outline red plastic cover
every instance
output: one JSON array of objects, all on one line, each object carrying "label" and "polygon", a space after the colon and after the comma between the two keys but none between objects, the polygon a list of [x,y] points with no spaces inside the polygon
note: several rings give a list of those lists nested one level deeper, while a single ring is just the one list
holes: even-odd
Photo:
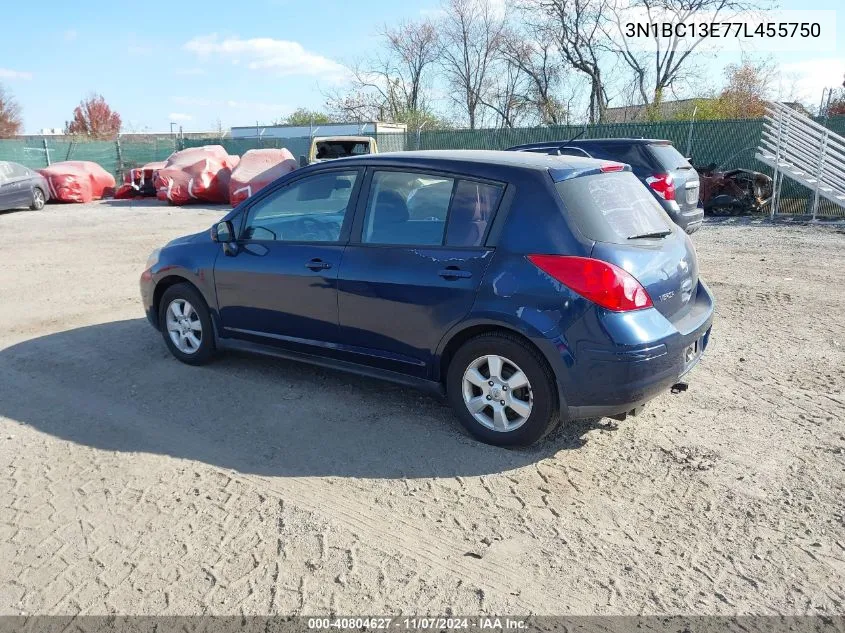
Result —
[{"label": "red plastic cover", "polygon": [[167,161],[157,161],[148,163],[140,167],[124,171],[123,178],[124,184],[135,184],[140,186],[147,182],[152,182],[154,173],[157,170],[165,167]]},{"label": "red plastic cover", "polygon": [[182,150],[171,155],[167,160],[165,166],[155,172],[154,178],[157,197],[161,200],[167,200],[174,204],[180,205],[199,201],[223,203],[228,202],[228,191],[231,172],[239,160],[237,156],[229,156],[224,148],[218,144]]},{"label": "red plastic cover", "polygon": [[156,171],[164,167],[166,163],[165,161],[149,162],[141,167],[131,169],[124,171],[123,178],[123,184],[117,190],[113,196],[117,199],[125,199],[140,198],[148,196],[156,196],[156,191],[154,185],[154,176]]},{"label": "red plastic cover", "polygon": [[96,163],[88,161],[62,161],[37,171],[47,179],[50,190],[50,199],[64,202],[70,202],[85,203],[112,195],[115,187],[115,178]]},{"label": "red plastic cover", "polygon": [[292,154],[286,148],[280,149],[255,149],[247,151],[242,157],[237,167],[233,170],[229,187],[229,201],[234,206],[251,196],[280,177],[296,169],[297,163]]}]

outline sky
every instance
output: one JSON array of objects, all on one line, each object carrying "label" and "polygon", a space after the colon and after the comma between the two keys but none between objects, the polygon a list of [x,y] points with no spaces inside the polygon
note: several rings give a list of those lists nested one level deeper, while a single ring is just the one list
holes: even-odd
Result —
[{"label": "sky", "polygon": [[[438,0],[360,0],[356,2],[335,0],[214,0],[140,4],[151,9],[130,10],[112,0],[81,0],[77,3],[52,2],[47,9],[44,2],[15,2],[3,8],[3,36],[0,40],[0,81],[21,104],[25,133],[38,133],[42,128],[63,127],[82,98],[93,92],[102,94],[123,119],[125,131],[169,132],[171,121],[190,131],[205,131],[239,125],[267,124],[299,107],[322,109],[327,94],[348,85],[348,73],[343,66],[374,52],[380,26],[437,14]],[[845,68],[845,11],[838,11],[836,50],[780,53],[773,56],[784,71],[788,91],[817,106],[823,86],[840,86]],[[781,9],[836,9],[840,3],[834,0],[781,0]],[[720,53],[704,61],[702,70],[717,72],[726,63],[738,61],[739,53]]]}]

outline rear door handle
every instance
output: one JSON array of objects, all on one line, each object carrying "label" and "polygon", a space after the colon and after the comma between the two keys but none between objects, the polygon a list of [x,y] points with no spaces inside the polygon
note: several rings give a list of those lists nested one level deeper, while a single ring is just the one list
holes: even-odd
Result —
[{"label": "rear door handle", "polygon": [[445,279],[450,280],[461,278],[471,278],[473,274],[469,271],[466,271],[459,269],[456,267],[446,267],[448,268],[439,271],[438,275]]},{"label": "rear door handle", "polygon": [[319,259],[313,259],[304,265],[313,271],[324,270],[332,268],[332,264],[323,261]]}]

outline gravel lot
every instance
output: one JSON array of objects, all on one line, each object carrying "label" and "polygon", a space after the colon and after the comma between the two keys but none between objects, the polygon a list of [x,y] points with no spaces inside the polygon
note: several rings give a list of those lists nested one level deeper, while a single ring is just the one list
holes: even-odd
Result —
[{"label": "gravel lot", "polygon": [[844,613],[845,595],[845,230],[835,227],[790,226],[740,221],[706,225],[695,237],[703,274],[719,301],[711,348],[692,376],[687,394],[661,396],[639,417],[615,425],[603,420],[572,424],[532,449],[509,451],[481,445],[464,435],[444,403],[404,388],[284,361],[228,354],[208,367],[192,368],[176,362],[142,316],[136,281],[150,250],[175,236],[207,227],[226,210],[107,202],[0,214],[0,470],[0,613],[257,614],[454,613],[627,614]]}]

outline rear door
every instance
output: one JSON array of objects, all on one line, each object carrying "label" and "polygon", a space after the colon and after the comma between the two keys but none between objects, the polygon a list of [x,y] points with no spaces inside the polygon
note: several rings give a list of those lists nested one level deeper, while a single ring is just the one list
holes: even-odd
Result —
[{"label": "rear door", "polygon": [[357,361],[423,378],[428,377],[431,360],[438,343],[451,326],[460,321],[470,311],[478,287],[491,258],[492,250],[485,245],[485,240],[504,190],[503,184],[432,172],[374,168],[368,177],[367,191],[361,195],[351,242],[345,252],[339,280],[339,308],[342,342]]},{"label": "rear door", "polygon": [[642,183],[631,172],[614,172],[573,178],[557,183],[556,187],[564,203],[568,219],[581,234],[595,242],[591,256],[615,264],[633,275],[643,286],[651,298],[655,308],[671,321],[681,318],[686,312],[697,293],[699,272],[695,250],[689,238],[670,218]]}]

